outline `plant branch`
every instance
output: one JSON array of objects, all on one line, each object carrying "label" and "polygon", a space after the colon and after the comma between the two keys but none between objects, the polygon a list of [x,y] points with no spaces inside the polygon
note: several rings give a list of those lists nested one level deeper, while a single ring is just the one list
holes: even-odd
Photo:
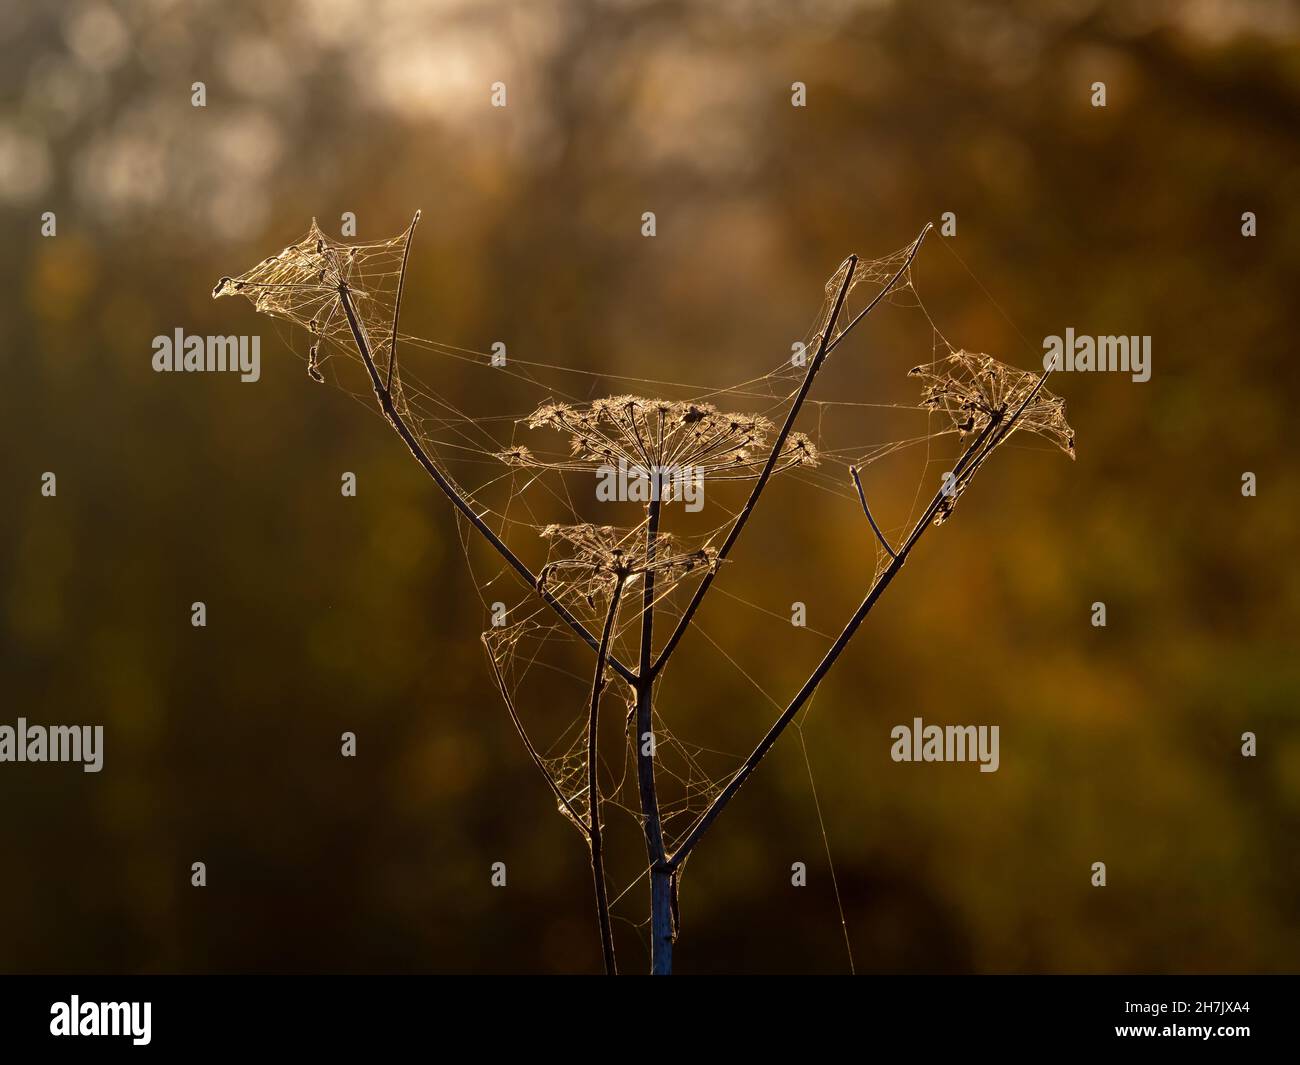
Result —
[{"label": "plant branch", "polygon": [[952,472],[953,482],[945,481],[889,565],[873,583],[866,596],[817,667],[740,768],[696,822],[668,861],[675,870],[690,853],[814,692],[905,562],[910,552],[932,521],[951,491],[949,485],[959,483],[978,467],[1009,433],[1020,415],[1040,389],[1049,374],[1048,370],[1010,418],[1003,422],[996,416],[992,417],[963,454]]},{"label": "plant branch", "polygon": [[[347,282],[340,278],[338,294],[359,353],[367,370],[383,413],[416,459],[447,497],[499,554],[556,613],[594,650],[598,648],[598,640],[564,605],[542,586],[530,569],[485,522],[451,481],[432,460],[410,430],[393,403],[391,392],[386,388],[375,364],[368,338],[355,310]],[[609,664],[625,680],[635,683],[635,674],[615,657],[609,656]]]},{"label": "plant branch", "polygon": [[652,863],[664,859],[664,850],[655,783],[653,755],[644,754],[648,734],[653,737],[652,702],[653,675],[650,665],[652,653],[655,576],[653,567],[657,546],[657,536],[662,503],[655,497],[648,505],[646,557],[646,570],[643,576],[642,621],[639,669],[637,684],[637,729],[638,779],[643,815],[646,819],[646,835]]},{"label": "plant branch", "polygon": [[589,709],[587,766],[588,772],[588,798],[590,817],[588,835],[602,946],[606,975],[617,975],[617,968],[604,867],[600,796],[598,778],[597,748],[599,708],[605,682],[605,671],[612,632],[616,621],[625,578],[620,575],[616,579],[598,650]]},{"label": "plant branch", "polygon": [[407,231],[396,291],[390,345],[389,360],[385,390],[391,394],[392,383],[396,361],[399,317],[405,276],[414,230],[421,217],[421,212],[417,210]]},{"label": "plant branch", "polygon": [[[780,454],[807,397],[816,376],[827,355],[831,339],[854,275],[858,257],[852,254],[846,261],[845,275],[823,330],[818,349],[808,368],[801,386],[778,433],[766,462],[743,509],[732,526],[717,556],[719,562],[725,560],[751,515],[779,460]],[[709,589],[717,570],[715,566],[704,575],[692,598],[652,669],[655,674],[665,665],[680,639],[687,629]]]},{"label": "plant branch", "polygon": [[880,543],[892,558],[898,558],[896,553],[885,538],[870,511],[861,482],[858,468],[850,465],[850,472],[858,493],[860,501],[866,516],[872,528]]},{"label": "plant branch", "polygon": [[910,267],[927,235],[933,227],[933,223],[927,223],[911,246],[907,257],[904,263],[891,279],[864,309],[858,313],[830,344],[827,349],[828,356],[844,340],[852,329],[873,310],[880,301],[889,293]]},{"label": "plant branch", "polygon": [[590,834],[585,822],[576,809],[564,794],[530,739],[519,716],[499,665],[484,634],[482,641],[487,652],[490,665],[507,710],[528,754],[543,776],[560,805],[590,843]]},{"label": "plant branch", "polygon": [[638,675],[634,686],[636,698],[636,743],[638,787],[651,880],[651,972],[657,974],[670,974],[673,940],[671,910],[670,870],[667,865],[655,776],[653,722],[653,692],[655,679],[651,664],[652,656],[655,578],[654,565],[662,502],[656,492],[648,505],[647,518],[646,570],[643,576],[642,624]]},{"label": "plant branch", "polygon": [[[927,223],[913,243],[903,264],[876,296],[836,336],[835,327],[852,282],[857,263],[857,256],[852,254],[847,261],[848,268],[821,336],[819,346],[773,446],[772,450],[747,502],[731,528],[718,554],[718,562],[725,560],[744,528],[771,476],[785,442],[806,400],[816,376],[826,358],[845,338],[854,327],[867,316],[894,287],[910,267],[932,225]],[[714,567],[702,578],[692,598],[654,665],[652,672],[656,675],[664,666],[689,627],[718,572],[719,567]]]}]

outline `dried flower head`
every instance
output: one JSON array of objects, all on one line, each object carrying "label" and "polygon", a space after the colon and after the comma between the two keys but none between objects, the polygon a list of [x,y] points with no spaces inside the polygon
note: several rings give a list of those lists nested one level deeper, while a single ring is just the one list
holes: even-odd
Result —
[{"label": "dried flower head", "polygon": [[237,278],[222,277],[212,291],[213,298],[231,295],[243,295],[251,300],[258,311],[285,318],[316,332],[322,316],[337,299],[339,284],[355,249],[327,238],[313,218],[311,229],[301,240],[266,258],[260,263]]},{"label": "dried flower head", "polygon": [[922,406],[946,412],[962,439],[989,431],[988,440],[947,483],[933,520],[936,525],[946,522],[973,476],[992,451],[1015,432],[1024,430],[1043,437],[1074,458],[1074,433],[1065,418],[1064,400],[1040,387],[1044,376],[1001,363],[989,356],[961,350],[938,362],[913,368],[908,374],[926,382],[922,395]]},{"label": "dried flower head", "polygon": [[354,314],[370,339],[372,356],[381,361],[390,344],[389,334],[396,310],[398,281],[411,230],[391,239],[357,244],[342,243],[327,236],[314,221],[305,236],[237,277],[221,277],[212,290],[212,297],[243,296],[249,299],[257,311],[287,321],[307,331],[313,339],[307,370],[313,380],[322,381],[320,367],[331,352],[350,352],[355,341],[341,297],[345,289]]},{"label": "dried flower head", "polygon": [[[990,422],[1017,416],[1008,434],[1023,430],[1044,437],[1074,458],[1074,433],[1066,420],[1063,399],[1037,386],[1043,376],[999,362],[988,355],[968,352],[963,349],[935,363],[913,368],[908,374],[924,380],[923,405],[947,413],[962,437],[982,431]],[[1022,411],[1020,405],[1033,396]]]},{"label": "dried flower head", "polygon": [[[584,407],[552,402],[539,407],[525,422],[532,429],[548,428],[570,436],[569,456],[548,462],[530,454],[519,460],[510,455],[506,460],[525,465],[562,470],[590,470],[619,464],[646,469],[691,469],[710,479],[740,479],[757,477],[769,455],[764,445],[774,427],[762,415],[725,413],[706,403],[672,401],[626,395],[597,399]],[[775,470],[817,465],[818,455],[814,444],[805,434],[793,433],[786,439]]]},{"label": "dried flower head", "polygon": [[496,453],[496,457],[508,465],[526,466],[535,464],[531,453],[527,447],[522,445],[514,445],[504,451]]},{"label": "dried flower head", "polygon": [[647,561],[645,527],[626,529],[590,524],[552,525],[543,528],[541,535],[552,542],[562,556],[547,563],[539,577],[539,585],[555,594],[573,594],[592,604],[597,595],[607,593],[617,581],[630,582],[647,574],[654,574],[661,590],[665,591],[688,574],[705,572],[717,563],[717,551],[711,547],[683,548],[671,534],[661,533],[657,535],[654,561]]}]

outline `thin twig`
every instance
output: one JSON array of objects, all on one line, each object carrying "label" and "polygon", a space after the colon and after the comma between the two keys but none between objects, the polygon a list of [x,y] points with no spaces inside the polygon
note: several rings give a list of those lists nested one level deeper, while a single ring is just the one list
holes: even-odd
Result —
[{"label": "thin twig", "polygon": [[523,743],[528,754],[543,776],[558,802],[589,841],[590,835],[586,823],[565,795],[529,737],[516,708],[503,674],[488,642],[487,633],[482,638],[494,676],[511,720]]},{"label": "thin twig", "polygon": [[859,314],[854,317],[828,347],[827,352],[828,356],[844,340],[852,329],[873,310],[876,306],[893,288],[910,267],[926,237],[933,227],[933,223],[927,223],[911,246],[907,259],[890,281]]},{"label": "thin twig", "polygon": [[391,394],[392,383],[396,361],[399,319],[405,275],[414,231],[421,217],[421,212],[417,209],[406,234],[401,265],[396,290],[392,329],[390,340],[390,351],[385,390]]},{"label": "thin twig", "polygon": [[857,466],[850,466],[850,472],[858,493],[861,504],[868,520],[880,543],[892,558],[897,558],[896,553],[885,538],[870,511],[861,482]]}]

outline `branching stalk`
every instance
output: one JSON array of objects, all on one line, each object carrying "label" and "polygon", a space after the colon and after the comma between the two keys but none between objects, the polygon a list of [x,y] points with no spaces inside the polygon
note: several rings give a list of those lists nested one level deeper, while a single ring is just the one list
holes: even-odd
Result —
[{"label": "branching stalk", "polygon": [[[554,562],[535,575],[486,520],[471,498],[433,458],[402,415],[407,404],[393,396],[403,388],[396,372],[400,313],[411,241],[421,213],[417,211],[406,232],[392,316],[387,366],[381,372],[372,343],[348,281],[331,249],[339,302],[383,414],[427,474],[459,512],[544,603],[596,653],[589,704],[586,761],[587,815],[582,815],[528,735],[489,635],[482,637],[494,677],[517,733],[561,808],[580,830],[589,849],[605,973],[618,974],[606,873],[599,768],[599,717],[609,669],[632,688],[638,794],[651,890],[651,972],[670,974],[678,923],[677,888],[686,859],[811,698],[902,567],[927,528],[942,518],[989,456],[1010,433],[1053,371],[1048,367],[1013,412],[990,401],[979,407],[988,417],[897,550],[887,540],[870,509],[858,467],[849,468],[861,505],[875,536],[891,560],[874,578],[863,599],[825,654],[747,758],[713,798],[671,853],[666,843],[656,781],[654,691],[657,680],[692,623],[721,567],[740,537],[773,475],[796,463],[801,456],[781,457],[827,356],[904,280],[932,225],[926,225],[909,248],[900,267],[860,312],[840,329],[840,322],[860,264],[854,254],[841,265],[843,275],[817,339],[817,347],[748,497],[682,613],[656,657],[654,650],[654,614],[662,503],[659,484],[646,507],[644,567],[624,565],[622,551],[614,552],[614,581],[599,638],[547,588],[547,578],[557,567],[578,565],[573,559]],[[620,608],[631,574],[642,574],[641,630],[635,670],[612,653]],[[649,467],[664,465],[664,416],[661,407],[658,438],[644,439],[634,413],[626,414],[636,449]],[[695,448],[706,458],[712,457],[724,435],[699,432]],[[661,567],[670,571],[675,564],[665,535]],[[222,278],[213,295],[225,294],[229,278]]]}]

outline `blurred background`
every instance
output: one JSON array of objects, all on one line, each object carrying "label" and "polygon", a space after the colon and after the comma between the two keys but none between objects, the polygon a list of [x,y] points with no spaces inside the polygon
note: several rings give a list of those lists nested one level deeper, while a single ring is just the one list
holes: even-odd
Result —
[{"label": "blurred background", "polygon": [[[500,339],[521,357],[677,380],[736,381],[770,368],[805,331],[826,279],[847,253],[884,256],[951,210],[957,235],[928,243],[914,271],[927,308],[950,340],[1027,368],[1041,365],[1041,337],[1064,331],[1152,335],[1152,376],[1061,374],[1080,457],[1007,449],[913,559],[819,693],[804,734],[858,972],[1294,972],[1300,955],[1300,751],[1297,616],[1294,308],[1300,272],[1300,16],[1292,3],[1044,2],[479,2],[105,3],[6,4],[0,12],[0,354],[4,370],[0,610],[4,722],[104,723],[106,768],[0,764],[0,967],[7,971],[588,972],[600,967],[586,856],[519,747],[477,641],[485,622],[448,508],[387,427],[337,390],[313,388],[269,321],[210,294],[213,283],[352,210],[361,240],[394,235],[423,208],[405,299],[409,331],[481,351]],[[808,769],[794,736],[772,755],[693,856],[682,886],[678,971],[846,972],[849,966]],[[780,620],[801,599],[814,629],[836,632],[870,577],[860,510],[797,488],[752,523],[736,562],[769,569],[744,595],[780,616],[732,613],[719,598],[701,619],[772,693],[792,693],[825,644]],[[733,752],[748,750],[774,711],[700,639],[685,641],[667,693],[679,733],[725,716]],[[1001,769],[891,763],[889,729],[912,720],[1001,725]],[[262,380],[153,373],[151,340],[174,331],[262,334]],[[623,966],[645,966],[642,885],[619,908]],[[492,410],[479,378],[440,382],[476,409]],[[929,353],[889,355],[891,379]],[[341,731],[358,733],[359,757],[339,758]],[[340,471],[358,473],[357,499],[339,496]],[[509,887],[489,887],[491,862],[507,862]],[[192,601],[207,602],[208,627],[190,627]],[[507,108],[487,105],[494,81],[508,86]],[[808,863],[808,887],[790,886],[793,861]],[[57,472],[58,497],[40,496],[42,472]],[[1090,886],[1092,862],[1107,862],[1108,887]],[[641,212],[656,211],[658,236],[641,237]],[[202,860],[209,886],[190,887],[190,863]],[[1242,472],[1258,475],[1258,497],[1242,498]],[[1258,735],[1258,757],[1240,756],[1245,730]],[[792,82],[806,83],[808,106],[790,106]],[[207,107],[191,107],[192,82],[206,83]]]}]

